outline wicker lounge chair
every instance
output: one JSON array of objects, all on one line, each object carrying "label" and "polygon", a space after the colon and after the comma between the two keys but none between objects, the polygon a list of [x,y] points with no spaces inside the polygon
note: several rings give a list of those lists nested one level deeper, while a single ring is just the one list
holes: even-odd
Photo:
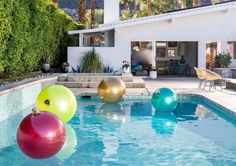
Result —
[{"label": "wicker lounge chair", "polygon": [[225,83],[225,80],[218,74],[214,72],[204,68],[195,68],[197,75],[200,80],[200,82],[198,88],[201,88],[203,82],[205,82],[204,86],[203,87],[204,90],[207,84],[208,82],[209,84],[209,89],[210,91],[213,86],[216,90],[216,86],[219,85],[221,88],[222,91],[222,87]]}]

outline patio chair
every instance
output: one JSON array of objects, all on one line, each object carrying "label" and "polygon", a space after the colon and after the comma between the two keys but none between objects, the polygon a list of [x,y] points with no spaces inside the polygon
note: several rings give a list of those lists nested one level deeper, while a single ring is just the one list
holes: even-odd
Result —
[{"label": "patio chair", "polygon": [[200,79],[200,82],[198,88],[200,89],[202,85],[203,82],[205,82],[204,86],[203,87],[204,90],[207,84],[208,82],[209,84],[209,89],[210,91],[213,86],[216,90],[216,85],[219,85],[221,88],[222,91],[222,86],[224,85],[225,81],[220,75],[214,72],[204,68],[196,68],[195,66],[194,70],[195,69],[199,79]]},{"label": "patio chair", "polygon": [[198,68],[194,67],[195,70],[197,75],[200,80],[199,82],[198,89],[201,89],[202,84],[205,82],[205,76],[202,70]]}]

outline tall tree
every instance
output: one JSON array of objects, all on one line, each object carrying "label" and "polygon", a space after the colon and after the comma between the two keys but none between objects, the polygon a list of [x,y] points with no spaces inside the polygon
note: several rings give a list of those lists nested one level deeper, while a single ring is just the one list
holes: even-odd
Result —
[{"label": "tall tree", "polygon": [[[91,16],[90,20],[91,18],[91,23],[90,27],[91,29],[95,28],[96,20],[95,14],[96,8],[96,4],[95,0],[90,0],[90,6],[91,12]],[[95,36],[91,36],[91,44],[94,45],[95,45],[95,39],[96,41]]]},{"label": "tall tree", "polygon": [[79,16],[78,20],[80,23],[85,24],[86,20],[86,16],[85,18],[86,14],[86,0],[78,0],[78,18]]},{"label": "tall tree", "polygon": [[134,10],[133,14],[134,16],[135,17],[136,17],[138,10],[138,3],[139,5],[138,0],[133,0]]},{"label": "tall tree", "polygon": [[51,0],[52,2],[57,3],[58,3],[58,0]]},{"label": "tall tree", "polygon": [[90,27],[93,29],[95,27],[96,21],[95,13],[96,7],[96,1],[94,0],[90,0],[91,15],[91,23]]},{"label": "tall tree", "polygon": [[196,7],[201,6],[201,0],[193,0],[193,6]]},{"label": "tall tree", "polygon": [[124,4],[125,10],[129,10],[129,0],[123,0],[124,2]]},{"label": "tall tree", "polygon": [[150,16],[151,14],[151,0],[147,0],[147,16]]}]

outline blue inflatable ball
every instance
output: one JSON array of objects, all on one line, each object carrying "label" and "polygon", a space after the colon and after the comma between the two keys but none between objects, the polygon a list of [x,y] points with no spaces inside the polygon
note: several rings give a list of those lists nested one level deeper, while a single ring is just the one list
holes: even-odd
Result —
[{"label": "blue inflatable ball", "polygon": [[152,127],[157,134],[166,135],[170,135],[174,134],[176,129],[177,123],[177,119],[175,115],[171,112],[161,111],[156,111],[154,116],[152,118]]},{"label": "blue inflatable ball", "polygon": [[177,96],[176,94],[172,89],[168,88],[160,88],[160,89],[154,92],[152,96],[152,104],[155,109],[159,111],[172,111],[177,105]]}]

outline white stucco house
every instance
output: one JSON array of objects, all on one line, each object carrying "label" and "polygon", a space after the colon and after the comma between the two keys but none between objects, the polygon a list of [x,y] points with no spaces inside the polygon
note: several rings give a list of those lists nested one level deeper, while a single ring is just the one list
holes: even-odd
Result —
[{"label": "white stucco house", "polygon": [[[229,52],[233,58],[231,66],[236,66],[236,3],[235,1],[218,4],[171,12],[157,15],[122,21],[119,20],[119,0],[104,0],[104,24],[100,25],[97,29],[91,29],[68,31],[69,35],[79,35],[80,45],[77,47],[68,47],[68,60],[72,67],[75,67],[80,64],[80,60],[84,52],[94,47],[98,53],[102,56],[103,62],[117,69],[121,68],[123,60],[131,62],[131,66],[148,63],[163,69],[170,60],[175,61],[179,61],[183,55],[186,64],[193,69],[193,67],[209,67],[211,59],[208,54],[214,55],[221,52]],[[93,46],[90,45],[89,38],[93,35],[99,35],[103,36],[103,41]]]}]

